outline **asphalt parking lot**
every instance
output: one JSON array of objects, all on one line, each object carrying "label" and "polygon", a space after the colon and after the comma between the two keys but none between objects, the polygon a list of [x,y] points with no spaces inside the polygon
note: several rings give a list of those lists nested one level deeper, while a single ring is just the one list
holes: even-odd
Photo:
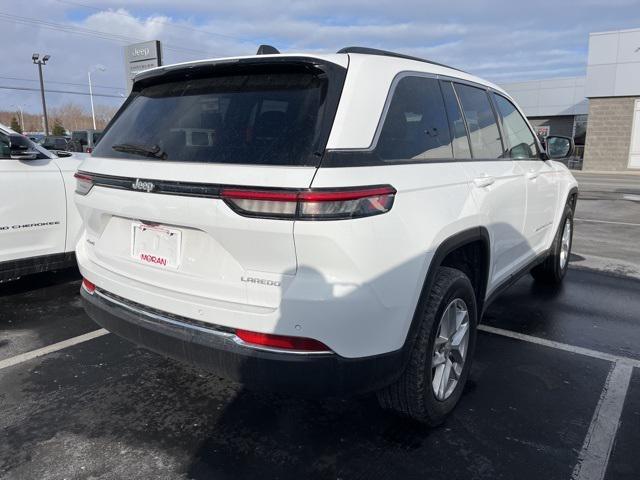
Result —
[{"label": "asphalt parking lot", "polygon": [[0,286],[0,477],[10,479],[212,478],[453,479],[594,479],[620,480],[640,478],[640,203],[640,177],[580,175],[581,197],[576,215],[573,265],[561,290],[543,288],[524,277],[490,307],[481,331],[469,384],[457,409],[444,426],[431,430],[380,411],[373,397],[311,401],[253,393],[207,373],[139,349],[110,334],[104,334],[84,315],[79,300],[79,275],[74,271],[44,274]]}]

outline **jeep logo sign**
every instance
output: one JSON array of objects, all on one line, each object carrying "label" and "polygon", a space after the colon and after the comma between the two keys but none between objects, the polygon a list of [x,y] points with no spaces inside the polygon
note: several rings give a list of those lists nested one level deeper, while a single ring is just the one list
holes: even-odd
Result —
[{"label": "jeep logo sign", "polygon": [[147,181],[141,181],[140,179],[136,179],[136,181],[131,185],[132,189],[137,190],[144,191],[148,193],[154,190],[155,186],[153,182]]},{"label": "jeep logo sign", "polygon": [[136,57],[148,57],[150,53],[150,52],[149,48],[144,47],[146,48],[134,48],[132,52],[131,51],[131,56]]},{"label": "jeep logo sign", "polygon": [[155,40],[129,45],[124,48],[124,52],[125,70],[128,89],[130,92],[133,85],[133,78],[142,71],[162,65],[161,46],[159,41]]}]

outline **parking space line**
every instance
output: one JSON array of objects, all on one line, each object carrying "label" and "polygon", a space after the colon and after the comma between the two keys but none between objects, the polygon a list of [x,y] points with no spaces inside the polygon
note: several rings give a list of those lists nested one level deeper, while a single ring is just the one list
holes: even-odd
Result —
[{"label": "parking space line", "polygon": [[574,218],[575,221],[593,223],[610,224],[627,226],[640,227],[640,224],[636,223],[623,222],[611,221],[600,220],[594,219]]},{"label": "parking space line", "polygon": [[605,476],[609,459],[620,421],[626,395],[631,379],[633,369],[631,365],[615,362],[608,376],[598,404],[596,408],[576,466],[572,475],[572,480],[602,480]]},{"label": "parking space line", "polygon": [[99,329],[94,331],[75,337],[34,350],[5,359],[0,361],[0,370],[8,367],[13,366],[32,359],[41,356],[78,344],[94,339],[109,333],[106,329]]},{"label": "parking space line", "polygon": [[494,334],[553,348],[608,361],[634,367],[640,368],[640,360],[616,355],[576,346],[525,334],[486,325],[479,325],[478,330]]}]

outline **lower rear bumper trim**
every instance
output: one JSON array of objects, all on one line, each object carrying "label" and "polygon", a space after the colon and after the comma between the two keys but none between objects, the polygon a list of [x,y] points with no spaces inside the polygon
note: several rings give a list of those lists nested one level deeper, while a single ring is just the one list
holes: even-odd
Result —
[{"label": "lower rear bumper trim", "polygon": [[91,295],[82,289],[81,294],[85,310],[94,321],[106,329],[147,349],[208,370],[253,389],[283,392],[304,396],[355,394],[376,390],[390,384],[400,375],[402,367],[402,351],[355,359],[342,357],[332,352],[293,352],[285,350],[248,346],[231,331],[213,326],[209,327],[197,322],[143,307],[100,290]]}]

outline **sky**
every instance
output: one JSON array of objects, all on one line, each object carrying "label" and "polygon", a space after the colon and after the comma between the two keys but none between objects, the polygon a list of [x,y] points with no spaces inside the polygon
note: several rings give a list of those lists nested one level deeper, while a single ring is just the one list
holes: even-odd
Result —
[{"label": "sky", "polygon": [[[3,54],[0,64],[0,110],[15,109],[18,104],[27,112],[41,112],[37,67],[30,60],[34,52],[52,55],[44,70],[46,89],[79,92],[85,95],[47,92],[47,105],[56,106],[72,101],[90,110],[86,72],[98,63],[107,69],[92,74],[96,104],[121,105],[125,91],[123,47],[134,42],[156,39],[162,41],[165,64],[198,59],[253,54],[261,43],[271,44],[283,52],[334,52],[345,46],[366,46],[411,54],[454,66],[497,83],[544,78],[585,75],[589,33],[640,27],[640,0],[523,1],[517,0],[396,0],[392,1],[356,0],[293,1],[289,0],[226,0],[222,1],[170,0],[93,1],[89,0],[0,0],[0,38]],[[5,87],[16,87],[36,90],[18,90]]]}]

